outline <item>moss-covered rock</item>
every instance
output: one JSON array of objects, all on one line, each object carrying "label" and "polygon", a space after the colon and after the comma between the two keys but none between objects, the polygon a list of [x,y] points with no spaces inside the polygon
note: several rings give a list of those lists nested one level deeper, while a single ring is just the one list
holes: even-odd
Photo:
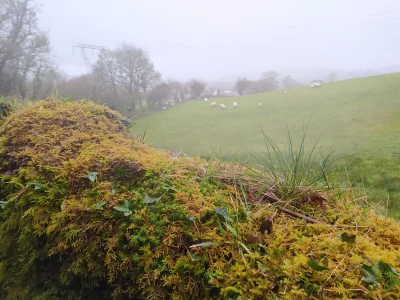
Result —
[{"label": "moss-covered rock", "polygon": [[[277,204],[254,200],[254,183],[247,185],[245,180],[238,181],[223,175],[232,170],[224,165],[186,157],[175,157],[164,151],[156,150],[131,138],[117,113],[97,104],[80,102],[42,101],[19,109],[6,119],[0,130],[0,299],[255,299],[278,298],[296,299],[343,298],[399,298],[400,292],[395,269],[400,271],[400,226],[396,222],[365,211],[358,205],[349,191],[330,190],[325,205],[299,200],[296,206],[321,223],[311,224],[300,218],[295,219],[277,209]],[[272,220],[272,226],[263,226]]]}]

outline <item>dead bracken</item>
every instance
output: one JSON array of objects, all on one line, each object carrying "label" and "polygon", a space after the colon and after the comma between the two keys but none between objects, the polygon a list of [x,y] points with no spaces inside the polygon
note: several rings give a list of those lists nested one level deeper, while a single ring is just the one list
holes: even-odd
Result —
[{"label": "dead bracken", "polygon": [[237,165],[177,155],[154,149],[130,137],[119,114],[91,102],[65,102],[52,100],[21,106],[4,119],[0,131],[0,299],[7,299],[295,299],[380,298],[395,299],[400,297],[400,243],[400,224],[360,205],[352,190],[326,183],[311,187],[296,187],[291,197],[280,193],[270,178],[255,181],[250,170]]}]

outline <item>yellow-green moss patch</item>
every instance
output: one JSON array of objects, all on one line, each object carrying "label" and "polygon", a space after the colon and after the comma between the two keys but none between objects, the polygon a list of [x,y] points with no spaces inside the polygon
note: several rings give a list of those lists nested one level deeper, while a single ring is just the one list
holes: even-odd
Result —
[{"label": "yellow-green moss patch", "polygon": [[[321,206],[298,199],[294,208],[289,202],[275,203],[251,199],[257,185],[248,181],[238,167],[186,157],[175,157],[164,151],[154,149],[131,138],[120,120],[121,116],[105,107],[89,102],[42,101],[19,109],[6,118],[0,129],[0,299],[295,299],[380,298],[393,299],[400,297],[400,287],[395,284],[400,270],[400,227],[398,223],[367,211],[357,204],[351,192],[332,189],[325,193],[326,203]],[[277,209],[278,204],[293,209],[300,209],[321,223],[311,224],[302,219],[295,219]],[[259,230],[265,219],[272,220],[272,229]],[[244,179],[237,180],[225,174],[235,172]]]}]

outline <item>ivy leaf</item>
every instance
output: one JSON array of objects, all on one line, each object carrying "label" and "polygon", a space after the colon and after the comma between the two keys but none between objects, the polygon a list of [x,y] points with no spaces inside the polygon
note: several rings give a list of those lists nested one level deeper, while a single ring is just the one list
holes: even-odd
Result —
[{"label": "ivy leaf", "polygon": [[96,178],[99,173],[97,172],[89,172],[89,173],[82,176],[82,177],[87,178],[93,183],[96,181]]},{"label": "ivy leaf", "polygon": [[128,216],[132,214],[132,211],[129,209],[125,207],[121,206],[114,206],[113,208],[116,210],[124,213],[124,216]]},{"label": "ivy leaf", "polygon": [[383,274],[386,273],[393,273],[395,275],[399,275],[396,270],[388,265],[387,263],[383,262],[379,262],[378,265],[378,267]]},{"label": "ivy leaf", "polygon": [[328,270],[330,269],[326,267],[318,264],[314,259],[315,258],[311,257],[310,256],[309,265],[312,269],[316,271],[321,271]]},{"label": "ivy leaf", "polygon": [[196,248],[205,247],[218,246],[221,244],[217,242],[205,242],[203,243],[202,243],[190,246],[189,248]]},{"label": "ivy leaf", "polygon": [[376,266],[381,272],[386,285],[390,285],[398,279],[398,275],[399,275],[396,270],[388,265],[388,264],[384,262],[380,262],[376,264]]},{"label": "ivy leaf", "polygon": [[340,234],[338,235],[343,242],[352,243],[354,243],[356,239],[356,235],[346,233],[345,231],[343,234]]},{"label": "ivy leaf", "polygon": [[132,210],[131,210],[133,206],[131,202],[130,204],[130,201],[126,200],[125,199],[121,205],[114,206],[113,208],[118,211],[124,213],[124,216],[128,216],[132,214]]},{"label": "ivy leaf", "polygon": [[378,285],[379,283],[379,278],[375,271],[373,266],[370,266],[363,264],[361,268],[361,269],[364,274],[364,276],[360,279],[363,281],[369,284],[372,284],[374,287]]},{"label": "ivy leaf", "polygon": [[104,210],[103,206],[108,202],[100,202],[98,203],[97,203],[89,207],[89,210]]},{"label": "ivy leaf", "polygon": [[39,182],[30,182],[25,186],[28,187],[33,185],[34,186],[34,190],[48,189],[50,187],[46,184],[42,184]]},{"label": "ivy leaf", "polygon": [[215,210],[216,213],[221,216],[228,222],[232,222],[233,220],[229,217],[227,208],[225,207],[217,207]]},{"label": "ivy leaf", "polygon": [[153,198],[149,197],[146,193],[144,200],[144,201],[146,204],[150,204],[158,201],[162,198],[162,196],[157,198]]}]

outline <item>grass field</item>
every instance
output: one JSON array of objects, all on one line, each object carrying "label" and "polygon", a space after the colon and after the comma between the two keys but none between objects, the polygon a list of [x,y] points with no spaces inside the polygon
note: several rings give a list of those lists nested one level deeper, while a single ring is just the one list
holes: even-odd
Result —
[{"label": "grass field", "polygon": [[[207,157],[214,151],[226,159],[231,159],[233,154],[239,154],[246,160],[247,150],[256,153],[264,151],[265,146],[261,130],[274,139],[281,148],[286,147],[287,127],[295,140],[299,141],[303,134],[303,127],[307,125],[306,131],[309,148],[318,140],[318,149],[320,153],[328,153],[333,146],[338,146],[333,157],[335,163],[346,161],[347,170],[353,182],[358,185],[365,185],[372,199],[376,201],[382,200],[386,203],[386,195],[390,193],[390,215],[400,219],[400,73],[380,76],[356,79],[325,84],[320,88],[303,87],[289,90],[286,95],[281,91],[233,98],[211,99],[207,102],[201,101],[189,101],[139,119],[132,129],[137,133],[147,131],[146,141],[156,147],[174,151],[183,151],[188,154]],[[212,108],[208,106],[214,101],[226,104],[227,110],[220,110],[219,106]],[[235,109],[231,108],[234,101],[239,102],[239,107]],[[264,105],[261,109],[256,105],[260,102]]]}]

